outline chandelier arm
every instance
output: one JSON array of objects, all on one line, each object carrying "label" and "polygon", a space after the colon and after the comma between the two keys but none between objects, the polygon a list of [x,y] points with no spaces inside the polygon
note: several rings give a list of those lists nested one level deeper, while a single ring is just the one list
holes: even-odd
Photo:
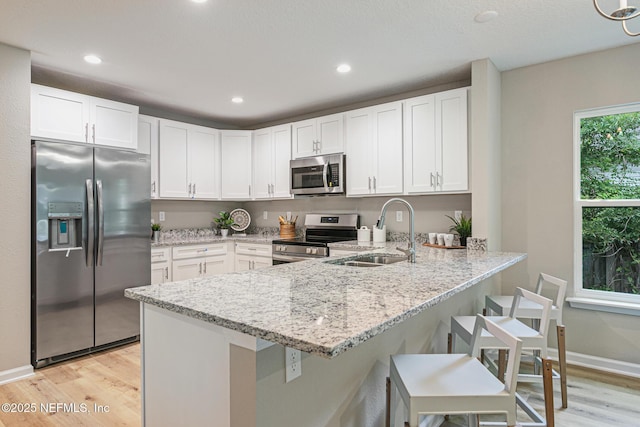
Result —
[{"label": "chandelier arm", "polygon": [[629,19],[632,19],[636,17],[640,16],[640,11],[639,11],[634,14],[627,17],[615,17],[608,14],[603,11],[598,4],[597,0],[593,0],[593,3],[595,8],[600,15],[609,20],[623,22]]},{"label": "chandelier arm", "polygon": [[634,33],[630,32],[627,27],[626,25],[626,21],[624,21],[623,20],[622,25],[624,31],[627,35],[635,37],[636,36],[640,36],[640,32]]}]

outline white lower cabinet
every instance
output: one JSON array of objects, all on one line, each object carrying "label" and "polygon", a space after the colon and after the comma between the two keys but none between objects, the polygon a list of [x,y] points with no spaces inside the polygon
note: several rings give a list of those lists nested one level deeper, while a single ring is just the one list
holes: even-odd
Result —
[{"label": "white lower cabinet", "polygon": [[270,266],[272,265],[272,245],[270,244],[242,243],[238,242],[235,249],[235,270],[236,272],[240,271],[253,270]]},{"label": "white lower cabinet", "polygon": [[151,284],[160,284],[172,281],[171,249],[172,248],[158,248],[151,250]]},{"label": "white lower cabinet", "polygon": [[207,277],[224,273],[233,272],[233,252],[228,250],[228,242],[215,242],[217,243],[185,246],[177,246],[172,248],[172,273],[173,281],[178,281],[201,277]]}]

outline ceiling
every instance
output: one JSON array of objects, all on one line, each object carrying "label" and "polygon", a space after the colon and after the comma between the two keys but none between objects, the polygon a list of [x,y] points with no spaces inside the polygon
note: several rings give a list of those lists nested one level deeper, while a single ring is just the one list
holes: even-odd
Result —
[{"label": "ceiling", "polygon": [[[248,129],[254,125],[459,80],[469,79],[471,61],[488,57],[502,71],[639,41],[624,34],[620,25],[598,16],[590,0],[209,0],[201,5],[188,0],[0,0],[0,42],[32,51],[33,80],[84,93],[130,102],[142,106]],[[499,12],[497,18],[483,24],[473,21],[476,14],[488,10]],[[93,52],[104,60],[99,66],[85,63],[82,56]],[[353,67],[350,73],[340,74],[334,69],[344,61]],[[618,3],[613,0],[601,0],[602,7],[613,11]],[[244,104],[230,103],[233,96],[243,96]]]}]

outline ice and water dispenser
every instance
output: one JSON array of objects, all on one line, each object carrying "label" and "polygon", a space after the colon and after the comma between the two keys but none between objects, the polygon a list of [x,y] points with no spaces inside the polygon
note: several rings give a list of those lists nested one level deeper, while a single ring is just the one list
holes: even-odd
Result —
[{"label": "ice and water dispenser", "polygon": [[82,231],[83,203],[79,202],[51,202],[48,204],[49,238],[49,251],[65,251],[82,249]]}]

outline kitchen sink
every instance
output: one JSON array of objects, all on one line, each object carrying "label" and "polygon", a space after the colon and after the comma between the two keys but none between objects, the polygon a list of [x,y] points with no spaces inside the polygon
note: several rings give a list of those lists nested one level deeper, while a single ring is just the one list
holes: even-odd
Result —
[{"label": "kitchen sink", "polygon": [[377,267],[389,264],[391,264],[403,261],[407,261],[407,256],[403,255],[381,254],[367,254],[338,260],[336,261],[326,261],[331,264],[358,267]]}]

